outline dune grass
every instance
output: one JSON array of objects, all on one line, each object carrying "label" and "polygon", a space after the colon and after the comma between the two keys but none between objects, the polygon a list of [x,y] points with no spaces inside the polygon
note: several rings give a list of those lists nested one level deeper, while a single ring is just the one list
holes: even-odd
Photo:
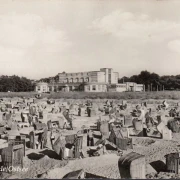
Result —
[{"label": "dune grass", "polygon": [[176,100],[180,99],[180,91],[166,91],[162,92],[162,91],[160,92],[112,92],[96,93],[90,92],[92,93],[84,92],[70,92],[66,93],[64,92],[54,93],[50,94],[48,98],[59,99],[59,98],[72,99],[116,99],[120,100],[123,99],[127,100],[134,99],[142,99],[140,100],[154,99],[158,100],[159,99],[171,99]]},{"label": "dune grass", "polygon": [[[158,92],[102,92],[98,93],[92,92],[59,92],[57,93],[53,92],[50,94],[42,93],[42,98],[55,99],[112,99],[123,100],[121,99],[128,100],[134,99],[145,100],[153,99],[158,100],[166,99],[179,100],[180,98],[180,91],[160,91]],[[34,92],[9,92],[11,93],[5,92],[0,92],[0,98],[7,98],[20,97],[33,98],[38,93]]]}]

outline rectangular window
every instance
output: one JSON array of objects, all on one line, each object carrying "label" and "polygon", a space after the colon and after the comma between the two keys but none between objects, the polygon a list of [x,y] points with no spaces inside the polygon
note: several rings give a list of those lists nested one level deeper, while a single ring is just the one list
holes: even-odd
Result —
[{"label": "rectangular window", "polygon": [[86,86],[86,90],[89,91],[90,91],[90,86]]},{"label": "rectangular window", "polygon": [[46,90],[46,86],[43,86],[43,92],[47,91]]},{"label": "rectangular window", "polygon": [[111,74],[109,74],[108,77],[108,82],[111,83]]},{"label": "rectangular window", "polygon": [[98,85],[98,90],[101,90],[101,85]]},{"label": "rectangular window", "polygon": [[106,89],[106,85],[102,85],[102,90],[105,91]]},{"label": "rectangular window", "polygon": [[89,78],[86,78],[86,82],[89,82]]},{"label": "rectangular window", "polygon": [[96,85],[93,85],[92,88],[93,91],[96,90]]}]

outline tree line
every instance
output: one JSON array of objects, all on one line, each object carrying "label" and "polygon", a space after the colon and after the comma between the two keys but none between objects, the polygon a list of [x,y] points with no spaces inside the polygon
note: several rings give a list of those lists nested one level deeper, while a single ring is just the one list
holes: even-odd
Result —
[{"label": "tree line", "polygon": [[6,76],[2,75],[4,76],[0,76],[0,92],[9,92],[7,91],[14,92],[23,92],[34,91],[35,86],[33,82],[29,79],[28,79],[25,77],[20,77],[15,75],[11,76]]},{"label": "tree line", "polygon": [[131,76],[132,77],[127,77],[125,76],[119,79],[118,82],[118,83],[133,82],[140,84],[144,84],[145,86],[146,91],[150,91],[171,90],[180,90],[180,75],[172,76],[174,75],[159,76],[159,75],[155,73],[151,73],[147,71],[141,71],[140,74]]}]

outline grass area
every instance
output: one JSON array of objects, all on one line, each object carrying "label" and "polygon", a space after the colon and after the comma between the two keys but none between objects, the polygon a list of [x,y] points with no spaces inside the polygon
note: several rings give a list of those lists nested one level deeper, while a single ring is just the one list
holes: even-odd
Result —
[{"label": "grass area", "polygon": [[155,100],[162,99],[171,99],[176,100],[180,99],[180,91],[166,91],[162,92],[162,91],[160,92],[112,92],[100,93],[96,93],[90,92],[92,93],[84,92],[72,92],[64,93],[66,92],[52,93],[53,94],[49,95],[49,98],[60,99],[58,98],[73,99],[116,99],[120,100],[125,99],[123,100],[138,99],[144,100],[151,99],[157,99]]},{"label": "grass area", "polygon": [[34,96],[38,93],[34,92],[0,92],[0,98],[8,98],[19,97],[23,97],[27,98],[36,97]]},{"label": "grass area", "polygon": [[[42,94],[42,98],[46,98],[51,99],[49,98],[58,99],[112,99],[123,100],[121,99],[128,100],[133,99],[146,100],[153,99],[157,100],[166,99],[179,100],[180,98],[180,91],[166,91],[162,92],[163,91],[159,92],[105,92],[98,93],[90,92],[60,92],[56,93],[54,92],[50,94],[46,94],[44,93]],[[9,97],[9,98],[16,97],[21,97],[32,98],[38,93],[34,92],[11,92],[9,93],[5,92],[0,92],[0,98]]]}]

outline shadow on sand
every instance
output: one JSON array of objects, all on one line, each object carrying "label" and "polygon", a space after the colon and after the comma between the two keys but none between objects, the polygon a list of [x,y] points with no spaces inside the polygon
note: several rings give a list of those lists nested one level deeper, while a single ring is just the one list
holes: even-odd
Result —
[{"label": "shadow on sand", "polygon": [[48,156],[50,158],[59,160],[59,156],[56,154],[57,153],[51,150],[47,149],[42,151],[39,153],[45,156]]},{"label": "shadow on sand", "polygon": [[42,159],[45,155],[41,154],[33,153],[29,154],[26,156],[31,160],[38,160]]},{"label": "shadow on sand", "polygon": [[157,160],[159,161],[155,161],[149,164],[158,172],[166,172],[166,165],[163,161]]}]

